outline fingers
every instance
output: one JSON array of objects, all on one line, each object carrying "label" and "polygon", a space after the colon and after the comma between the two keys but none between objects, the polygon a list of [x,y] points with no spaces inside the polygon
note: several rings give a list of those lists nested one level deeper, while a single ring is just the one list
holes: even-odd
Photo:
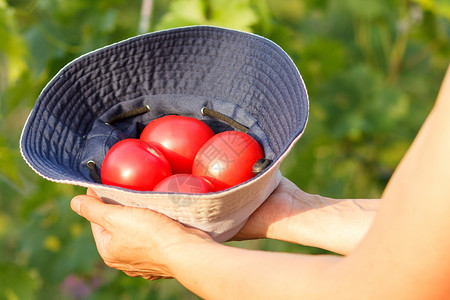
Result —
[{"label": "fingers", "polygon": [[91,227],[95,242],[99,253],[102,257],[103,258],[109,256],[109,251],[110,244],[112,237],[111,233],[109,232],[99,225],[91,222]]},{"label": "fingers", "polygon": [[96,241],[107,242],[111,239],[111,234],[101,226],[95,223],[90,222],[91,226],[91,227],[94,238]]},{"label": "fingers", "polygon": [[161,274],[161,272],[157,271],[155,271],[154,275],[153,273],[141,272],[133,270],[122,270],[125,274],[131,277],[141,277],[147,280],[153,281],[161,279],[171,279],[175,278],[173,276],[169,276],[165,274]]},{"label": "fingers", "polygon": [[107,230],[110,224],[108,224],[109,217],[113,212],[114,210],[118,209],[118,205],[109,205],[103,202],[100,198],[92,196],[87,196],[81,195],[73,198],[70,205],[71,205],[72,210],[79,214],[81,216],[85,218],[89,221],[97,224],[103,227]]}]

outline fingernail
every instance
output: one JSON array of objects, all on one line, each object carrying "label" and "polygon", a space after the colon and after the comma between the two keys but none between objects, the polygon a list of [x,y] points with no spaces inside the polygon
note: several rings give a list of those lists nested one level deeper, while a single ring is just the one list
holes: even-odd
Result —
[{"label": "fingernail", "polygon": [[80,211],[81,199],[80,201],[79,197],[74,197],[71,202],[71,207],[73,211],[80,215]]}]

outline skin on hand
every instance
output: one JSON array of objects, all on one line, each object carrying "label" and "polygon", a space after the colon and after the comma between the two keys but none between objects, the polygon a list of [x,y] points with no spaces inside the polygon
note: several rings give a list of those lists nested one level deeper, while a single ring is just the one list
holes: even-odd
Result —
[{"label": "skin on hand", "polygon": [[188,228],[166,216],[148,209],[138,208],[104,203],[92,190],[88,189],[87,195],[76,196],[71,202],[71,208],[81,216],[90,221],[94,238],[100,255],[108,266],[124,271],[127,275],[135,277],[139,276],[151,280],[162,278],[172,278],[172,273],[165,263],[169,249],[179,244],[188,243],[194,243],[199,240],[212,241],[208,234],[196,229]]},{"label": "skin on hand", "polygon": [[285,177],[282,177],[280,184],[264,203],[251,215],[244,226],[232,240],[244,240],[260,238],[270,238],[324,249],[341,254],[348,254],[359,242],[367,232],[379,207],[380,199],[335,199],[306,193]]},{"label": "skin on hand", "polygon": [[287,218],[291,215],[292,206],[295,193],[300,190],[295,185],[283,176],[279,185],[263,204],[251,215],[244,226],[233,238],[234,241],[264,238],[275,238],[276,234],[274,231],[277,231],[276,224]]}]

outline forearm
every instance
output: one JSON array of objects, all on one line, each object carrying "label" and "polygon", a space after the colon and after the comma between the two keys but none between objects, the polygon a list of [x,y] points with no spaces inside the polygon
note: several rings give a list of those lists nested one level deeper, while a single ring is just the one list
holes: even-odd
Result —
[{"label": "forearm", "polygon": [[284,216],[280,215],[273,219],[267,229],[266,237],[321,248],[341,254],[348,254],[359,242],[364,236],[371,225],[374,217],[378,209],[379,203],[379,199],[354,199],[338,200],[317,195],[312,195],[299,190],[288,195],[290,204],[288,207],[289,211],[284,212]]},{"label": "forearm", "polygon": [[313,256],[240,249],[211,242],[200,242],[192,245],[169,250],[170,262],[172,273],[183,285],[204,299],[297,299],[303,297],[307,299],[332,299],[332,289],[337,288],[334,284],[334,268],[343,257],[329,255]]}]

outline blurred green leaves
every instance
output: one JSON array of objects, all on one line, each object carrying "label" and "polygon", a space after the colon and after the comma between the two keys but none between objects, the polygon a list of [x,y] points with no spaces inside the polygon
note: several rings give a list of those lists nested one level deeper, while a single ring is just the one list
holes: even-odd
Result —
[{"label": "blurred green leaves", "polygon": [[439,15],[443,16],[448,20],[450,20],[450,4],[448,1],[444,0],[415,0],[415,2],[419,3],[424,9],[428,10],[437,15]]},{"label": "blurred green leaves", "polygon": [[35,277],[35,273],[26,268],[21,267],[12,263],[5,263],[0,265],[0,282],[2,283],[0,286],[0,299],[10,300],[14,300],[29,299],[27,300],[37,299],[35,293],[39,286],[39,281]]},{"label": "blurred green leaves", "polygon": [[[150,26],[152,30],[199,24],[222,26],[257,33],[275,41],[292,57],[305,81],[310,99],[310,117],[305,133],[282,165],[282,173],[306,191],[334,197],[379,197],[393,171],[410,144],[432,106],[445,71],[450,61],[450,17],[448,1],[436,0],[395,1],[391,0],[284,0],[160,0],[154,2]],[[108,0],[31,0],[0,0],[0,299],[199,299],[174,280],[151,282],[126,276],[105,266],[96,251],[89,224],[70,210],[69,201],[75,194],[84,193],[83,189],[46,181],[35,174],[22,160],[18,146],[22,127],[38,95],[48,81],[65,65],[82,54],[137,34],[141,5],[140,1]],[[324,251],[273,241],[252,241],[233,245],[276,251],[319,253]]]},{"label": "blurred green leaves", "polygon": [[15,10],[7,5],[6,0],[0,0],[0,71],[1,69],[0,77],[0,92],[5,89],[7,84],[13,84],[20,76],[26,68],[25,58],[26,52],[25,42],[21,35],[18,32],[15,16]]},{"label": "blurred green leaves", "polygon": [[257,17],[254,11],[250,6],[250,0],[175,0],[171,2],[167,13],[163,15],[156,29],[166,29],[176,27],[201,24],[219,26],[246,31],[251,31],[251,26],[257,22]]}]

